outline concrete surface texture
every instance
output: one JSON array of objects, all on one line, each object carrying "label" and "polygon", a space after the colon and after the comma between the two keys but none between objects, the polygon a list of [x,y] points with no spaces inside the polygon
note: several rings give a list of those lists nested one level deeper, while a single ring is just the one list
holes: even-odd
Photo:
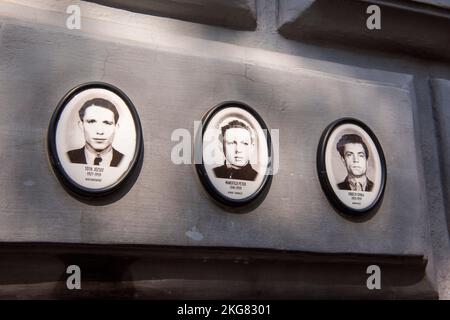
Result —
[{"label": "concrete surface texture", "polygon": [[[281,0],[279,12],[279,29],[281,34],[290,39],[305,41],[320,41],[326,43],[341,43],[352,46],[358,46],[386,51],[404,52],[408,54],[420,55],[426,58],[450,59],[450,50],[448,46],[450,35],[442,30],[450,30],[450,13],[441,6],[420,5],[415,2],[382,1],[326,0]],[[366,12],[369,5],[375,3],[380,7],[380,28],[375,31],[366,27],[366,21],[369,16]]]},{"label": "concrete surface texture", "polygon": [[447,212],[447,221],[438,216],[432,220],[432,227],[435,244],[440,249],[436,251],[436,262],[439,266],[437,269],[437,281],[443,297],[449,298],[450,286],[450,258],[448,252],[449,244],[447,235],[450,228],[450,208],[450,144],[450,80],[434,79],[430,82],[433,94],[433,108],[436,115],[438,145],[440,160],[441,174],[438,176],[442,184],[442,191],[443,199]]},{"label": "concrete surface texture", "polygon": [[450,1],[448,0],[411,0],[409,1],[413,1],[426,4],[432,5],[443,8],[450,8]]},{"label": "concrete surface texture", "polygon": [[148,0],[144,1],[140,0],[87,0],[99,4],[140,13],[162,16],[195,22],[216,25],[245,30],[253,30],[256,26],[256,11],[255,0],[230,0],[226,1],[218,0],[192,0],[188,1],[180,0]]},{"label": "concrete surface texture", "polygon": [[[423,277],[435,287],[421,290],[423,296],[434,290],[443,298],[449,298],[449,251],[446,215],[446,180],[435,178],[450,174],[444,169],[449,157],[443,148],[448,142],[446,124],[448,98],[445,93],[450,77],[450,67],[444,62],[423,59],[423,54],[396,52],[382,48],[367,50],[341,43],[301,42],[289,40],[278,33],[280,13],[276,1],[257,0],[257,27],[255,31],[240,31],[119,10],[82,1],[26,0],[0,1],[0,137],[3,168],[0,174],[0,241],[5,242],[37,242],[103,244],[129,244],[198,247],[257,248],[328,254],[355,254],[352,259],[365,254],[393,257],[415,257],[429,262]],[[72,87],[87,81],[105,81],[117,86],[127,93],[137,108],[143,125],[145,149],[144,165],[136,183],[126,196],[111,205],[96,207],[79,202],[67,194],[56,179],[48,163],[45,142],[49,120],[59,100]],[[240,100],[254,107],[272,129],[280,129],[280,169],[264,202],[254,211],[240,216],[220,209],[207,196],[197,179],[192,165],[174,165],[170,160],[171,149],[176,144],[169,139],[173,130],[181,127],[193,131],[193,122],[200,119],[208,109],[225,100]],[[367,123],[380,139],[386,157],[388,173],[387,188],[382,206],[371,220],[357,224],[338,215],[329,204],[318,183],[315,165],[317,143],[324,128],[335,119],[347,116],[355,117]],[[65,26],[67,5],[79,3],[82,14],[82,30],[68,30]],[[293,6],[293,17],[299,8]],[[444,79],[430,82],[431,78]]]}]

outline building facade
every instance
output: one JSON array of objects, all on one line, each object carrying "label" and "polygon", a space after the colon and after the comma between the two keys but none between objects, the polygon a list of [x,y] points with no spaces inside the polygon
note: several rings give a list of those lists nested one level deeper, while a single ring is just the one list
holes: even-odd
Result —
[{"label": "building facade", "polygon": [[[450,299],[450,248],[449,243],[450,183],[450,0],[235,0],[231,1],[121,0],[72,1],[68,0],[4,0],[0,2],[0,139],[2,166],[0,173],[0,298],[81,298],[108,297],[164,299],[192,298],[205,299],[249,298],[274,299],[326,298],[402,299]],[[125,192],[113,194],[105,203],[74,197],[60,181],[54,171],[48,145],[49,124],[60,101],[73,87],[92,81],[107,83],[121,89],[133,103],[142,125],[143,152],[139,167]],[[264,200],[243,213],[219,205],[208,195],[191,161],[173,162],[175,150],[180,143],[193,148],[196,124],[213,107],[225,101],[239,101],[255,109],[271,130],[277,169]],[[372,129],[383,150],[386,168],[386,185],[378,208],[363,222],[341,215],[322,190],[317,167],[318,144],[325,129],[331,122],[348,117],[358,119]],[[67,289],[67,267],[73,265],[80,266],[82,290]],[[382,288],[368,288],[369,266],[379,266]]]}]

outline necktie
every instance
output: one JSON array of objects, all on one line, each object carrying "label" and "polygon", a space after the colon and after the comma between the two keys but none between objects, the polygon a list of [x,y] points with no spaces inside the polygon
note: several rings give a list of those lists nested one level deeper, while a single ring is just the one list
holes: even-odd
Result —
[{"label": "necktie", "polygon": [[102,163],[102,158],[99,156],[97,156],[94,160],[94,165],[98,165],[96,166],[100,165],[101,161]]}]

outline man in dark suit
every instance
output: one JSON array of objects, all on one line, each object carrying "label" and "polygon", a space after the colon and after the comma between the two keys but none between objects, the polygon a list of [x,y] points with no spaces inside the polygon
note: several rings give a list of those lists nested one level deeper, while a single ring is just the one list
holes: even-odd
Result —
[{"label": "man in dark suit", "polygon": [[117,167],[123,159],[124,155],[112,147],[119,116],[116,107],[112,103],[105,99],[100,98],[96,98],[85,102],[79,111],[80,123],[84,133],[85,143],[84,147],[67,152],[69,159],[72,163]]},{"label": "man in dark suit", "polygon": [[369,156],[368,148],[360,136],[355,134],[347,134],[342,136],[337,145],[337,149],[347,170],[347,176],[344,181],[337,185],[340,190],[364,191],[369,192],[373,190],[374,183],[366,176],[367,168],[367,164]]},{"label": "man in dark suit", "polygon": [[254,140],[250,128],[244,123],[238,120],[233,120],[221,128],[222,133],[221,138],[222,138],[223,152],[225,156],[225,160],[224,165],[217,167],[213,169],[216,177],[221,178],[254,181],[259,173],[253,169],[250,163],[250,154],[254,146]]}]

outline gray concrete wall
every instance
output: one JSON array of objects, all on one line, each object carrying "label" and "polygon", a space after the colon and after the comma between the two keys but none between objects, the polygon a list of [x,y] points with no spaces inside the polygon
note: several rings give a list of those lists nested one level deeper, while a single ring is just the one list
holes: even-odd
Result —
[{"label": "gray concrete wall", "polygon": [[[445,213],[445,182],[435,178],[442,172],[439,126],[435,121],[439,110],[445,110],[445,99],[432,96],[442,91],[431,90],[429,78],[450,79],[450,69],[447,63],[379,50],[367,50],[335,44],[330,47],[319,43],[307,44],[286,39],[279,34],[278,7],[274,1],[257,1],[258,25],[256,31],[238,31],[128,12],[81,1],[82,29],[70,31],[65,28],[65,9],[72,1],[0,1],[0,64],[1,150],[12,150],[1,155],[4,165],[0,175],[0,240],[4,242],[124,245],[172,246],[191,248],[211,247],[276,249],[331,255],[352,254],[351,262],[364,265],[363,255],[390,260],[409,257],[407,268],[418,268],[427,260],[427,269],[412,281],[420,290],[408,283],[390,285],[401,296],[431,297],[435,291],[442,298],[448,298],[448,232]],[[45,141],[49,119],[60,98],[70,89],[80,83],[95,80],[110,82],[125,91],[136,105],[143,125],[145,149],[144,165],[137,183],[124,198],[108,206],[96,207],[81,203],[68,195],[57,181],[48,163]],[[176,166],[170,162],[171,132],[177,128],[193,129],[193,123],[215,104],[229,99],[243,101],[256,108],[271,128],[280,128],[280,170],[265,201],[255,210],[243,216],[221,210],[209,200],[189,165]],[[387,158],[388,180],[383,205],[373,218],[363,223],[355,223],[339,216],[328,203],[319,186],[315,169],[316,147],[323,129],[333,120],[346,116],[356,117],[366,122],[378,136]],[[343,291],[345,280],[333,279],[328,286]],[[312,286],[311,290],[325,296],[324,287]],[[300,296],[301,287],[285,296]],[[432,109],[434,100],[440,106]]]},{"label": "gray concrete wall", "polygon": [[[443,10],[444,6],[420,5],[411,1],[366,1],[344,0],[281,0],[279,8],[279,30],[282,35],[290,39],[308,42],[320,42],[330,44],[344,44],[348,46],[361,47],[377,50],[399,52],[423,57],[429,59],[439,59],[450,60],[450,50],[448,46],[450,34],[441,31],[450,29],[450,14],[448,10]],[[366,27],[366,21],[369,16],[365,11],[370,4],[377,4],[381,11],[381,29],[371,30]]]}]

